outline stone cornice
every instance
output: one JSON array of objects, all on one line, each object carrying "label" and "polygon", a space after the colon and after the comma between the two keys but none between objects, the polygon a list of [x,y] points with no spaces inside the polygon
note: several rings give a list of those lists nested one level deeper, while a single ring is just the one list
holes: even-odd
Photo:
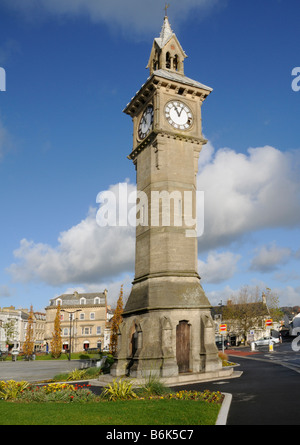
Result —
[{"label": "stone cornice", "polygon": [[199,138],[192,136],[187,135],[189,134],[177,133],[173,131],[159,130],[152,130],[150,134],[139,144],[138,144],[126,158],[133,160],[134,162],[140,152],[144,150],[148,146],[154,143],[155,139],[159,137],[164,138],[169,138],[186,142],[197,145],[205,145],[208,141],[202,137]]},{"label": "stone cornice", "polygon": [[[192,80],[184,76],[177,75],[176,79],[172,79],[172,73],[165,70],[158,70],[157,74],[153,73],[142,86],[140,89],[126,106],[123,112],[133,117],[137,115],[139,111],[148,101],[153,95],[155,91],[161,88],[165,88],[167,91],[171,91],[175,94],[177,94],[182,97],[189,95],[193,99],[197,98],[202,103],[211,92],[213,90],[197,82],[192,85]],[[164,77],[168,75],[169,73],[170,77]]]}]

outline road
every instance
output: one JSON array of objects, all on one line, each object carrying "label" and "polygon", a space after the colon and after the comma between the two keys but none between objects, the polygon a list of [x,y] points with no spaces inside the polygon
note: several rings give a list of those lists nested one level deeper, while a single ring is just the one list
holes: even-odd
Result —
[{"label": "road", "polygon": [[77,368],[80,369],[82,365],[82,361],[78,360],[60,360],[52,361],[48,360],[42,361],[43,360],[31,361],[18,361],[14,362],[6,360],[8,361],[0,362],[0,380],[7,380],[12,379],[18,381],[25,380],[29,382],[35,382],[50,379],[61,373],[66,373],[72,371]]},{"label": "road", "polygon": [[[270,360],[275,363],[279,363],[283,365],[289,366],[295,369],[300,368],[300,352],[293,349],[300,349],[300,337],[297,337],[294,342],[290,341],[279,344],[274,345],[274,351],[270,354],[268,350],[268,346],[259,347],[255,348],[258,353],[252,356],[253,358]],[[295,341],[298,340],[298,342]]]},{"label": "road", "polygon": [[232,393],[232,401],[226,425],[300,425],[300,352],[293,351],[290,344],[275,345],[273,354],[268,352],[268,347],[261,347],[252,355],[249,350],[244,350],[244,356],[237,351],[232,351],[234,355],[230,355],[230,359],[240,365],[237,369],[244,371],[240,378],[184,386],[179,389],[208,390]]}]

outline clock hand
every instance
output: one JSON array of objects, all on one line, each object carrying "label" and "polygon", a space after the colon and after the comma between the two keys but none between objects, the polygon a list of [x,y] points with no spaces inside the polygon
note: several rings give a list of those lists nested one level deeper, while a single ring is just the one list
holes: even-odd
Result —
[{"label": "clock hand", "polygon": [[178,106],[174,106],[177,114],[178,116],[179,117],[180,117],[183,110],[183,108],[180,108],[180,112],[177,107]]},{"label": "clock hand", "polygon": [[175,110],[178,116],[179,118],[180,116],[180,114],[179,113],[176,105],[174,105]]}]

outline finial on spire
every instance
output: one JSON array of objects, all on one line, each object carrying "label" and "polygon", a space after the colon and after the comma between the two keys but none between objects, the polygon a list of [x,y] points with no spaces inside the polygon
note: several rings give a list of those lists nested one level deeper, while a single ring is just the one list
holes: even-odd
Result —
[{"label": "finial on spire", "polygon": [[165,9],[165,17],[167,17],[167,10],[170,6],[171,5],[166,3],[165,6],[164,11]]}]

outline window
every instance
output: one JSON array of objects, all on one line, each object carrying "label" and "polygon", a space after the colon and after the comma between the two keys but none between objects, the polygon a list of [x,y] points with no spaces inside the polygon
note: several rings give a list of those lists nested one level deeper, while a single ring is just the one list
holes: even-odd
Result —
[{"label": "window", "polygon": [[79,318],[80,320],[84,320],[85,318],[85,314],[81,312]]},{"label": "window", "polygon": [[80,304],[82,305],[86,304],[86,300],[83,296],[81,299],[80,297]]},{"label": "window", "polygon": [[168,51],[166,54],[166,68],[169,69],[171,68],[171,63],[170,54]]},{"label": "window", "polygon": [[93,312],[90,313],[90,318],[91,320],[95,320],[95,313]]},{"label": "window", "polygon": [[173,61],[173,67],[177,72],[178,70],[178,55],[176,54]]},{"label": "window", "polygon": [[60,305],[58,304],[62,305],[62,301],[59,297],[56,301],[56,305]]},{"label": "window", "polygon": [[63,331],[63,335],[66,336],[68,335],[68,328],[64,328]]},{"label": "window", "polygon": [[83,327],[82,330],[82,335],[91,335],[92,333],[92,327]]},{"label": "window", "polygon": [[97,296],[94,300],[94,304],[100,304],[100,298],[98,297]]},{"label": "window", "polygon": [[101,326],[97,326],[97,335],[100,335],[101,333]]}]

